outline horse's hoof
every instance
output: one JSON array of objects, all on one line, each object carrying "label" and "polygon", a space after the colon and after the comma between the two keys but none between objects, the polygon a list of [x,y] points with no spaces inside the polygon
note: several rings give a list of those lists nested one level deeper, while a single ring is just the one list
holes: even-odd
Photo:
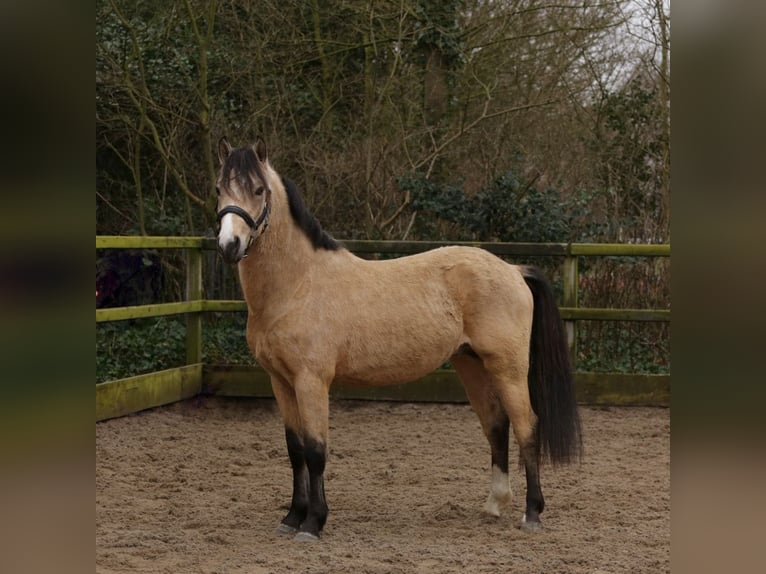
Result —
[{"label": "horse's hoof", "polygon": [[519,528],[523,531],[532,533],[539,532],[543,530],[542,524],[538,521],[527,521],[525,516]]},{"label": "horse's hoof", "polygon": [[293,527],[283,523],[281,523],[276,530],[276,533],[282,535],[294,535],[297,531],[297,529]]},{"label": "horse's hoof", "polygon": [[294,538],[295,541],[304,542],[315,542],[319,540],[318,536],[309,532],[301,531],[296,534]]},{"label": "horse's hoof", "polygon": [[488,515],[497,518],[501,516],[503,512],[509,509],[511,505],[511,498],[498,500],[492,497],[490,497],[486,502],[483,508],[484,512]]}]

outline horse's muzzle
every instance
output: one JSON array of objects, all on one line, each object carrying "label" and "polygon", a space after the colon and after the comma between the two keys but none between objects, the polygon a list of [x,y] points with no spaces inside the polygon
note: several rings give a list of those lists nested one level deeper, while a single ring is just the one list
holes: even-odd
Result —
[{"label": "horse's muzzle", "polygon": [[218,250],[224,261],[229,264],[237,264],[243,257],[241,246],[241,243],[238,237],[234,237],[229,241],[222,245],[220,241],[218,243]]}]

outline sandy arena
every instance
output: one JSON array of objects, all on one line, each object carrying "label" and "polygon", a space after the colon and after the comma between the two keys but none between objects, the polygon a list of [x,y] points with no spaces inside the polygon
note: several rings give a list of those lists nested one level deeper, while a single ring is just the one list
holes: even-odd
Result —
[{"label": "sandy arena", "polygon": [[[331,512],[320,543],[298,543],[274,533],[290,502],[291,475],[280,418],[274,400],[200,398],[96,424],[96,572],[101,573],[243,574],[280,573],[524,573],[653,574],[670,571],[670,410],[661,408],[581,408],[586,452],[583,463],[559,469],[543,466],[541,480],[546,502],[542,533],[528,534],[517,529],[523,512],[525,488],[523,471],[512,463],[511,482],[515,497],[512,514],[495,520],[480,511],[490,488],[490,452],[477,419],[468,405],[333,401],[330,409],[330,451],[326,475],[326,493]],[[517,458],[516,444],[511,440],[512,462]]]}]

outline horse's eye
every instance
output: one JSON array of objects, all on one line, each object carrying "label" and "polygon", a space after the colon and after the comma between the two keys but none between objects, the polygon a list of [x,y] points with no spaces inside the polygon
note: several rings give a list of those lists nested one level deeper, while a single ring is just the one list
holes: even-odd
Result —
[{"label": "horse's eye", "polygon": [[220,190],[218,186],[215,186],[215,191],[217,196],[220,196]]},{"label": "horse's eye", "polygon": [[255,192],[257,196],[258,195],[262,195],[264,191],[264,188],[261,186],[257,188]]}]

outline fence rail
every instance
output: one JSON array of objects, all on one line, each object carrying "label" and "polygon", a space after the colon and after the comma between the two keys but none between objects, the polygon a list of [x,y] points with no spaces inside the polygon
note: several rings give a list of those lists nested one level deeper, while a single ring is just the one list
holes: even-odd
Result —
[{"label": "fence rail", "polygon": [[[240,396],[266,396],[270,394],[263,372],[257,368],[201,365],[202,314],[208,312],[239,312],[247,310],[245,302],[237,300],[208,300],[202,298],[202,251],[217,249],[214,238],[197,237],[96,236],[96,249],[183,249],[187,252],[186,301],[101,309],[96,309],[96,323],[183,314],[187,317],[186,367],[97,384],[97,421],[203,393]],[[560,309],[567,333],[572,357],[576,357],[576,322],[581,320],[670,322],[670,311],[663,309],[608,309],[582,308],[578,306],[578,258],[583,257],[606,256],[635,257],[670,257],[670,245],[563,243],[509,243],[348,240],[340,243],[358,255],[405,255],[418,253],[446,245],[464,245],[482,248],[499,256],[548,256],[563,257],[563,300]],[[670,376],[608,373],[583,373],[577,372],[578,400],[592,403],[627,404],[669,404]],[[388,400],[466,400],[453,371],[436,371],[417,387],[404,385],[371,391],[363,387],[338,387],[335,395],[351,398],[384,398]]]},{"label": "fence rail", "polygon": [[[467,242],[372,240],[340,240],[341,244],[354,253],[377,254],[413,254],[448,245],[459,245],[483,248],[497,255],[532,256],[630,256],[669,257],[671,253],[670,244],[613,244],[591,243],[515,243],[493,242]],[[177,236],[96,236],[96,249],[193,249],[216,250],[216,238]]]}]

